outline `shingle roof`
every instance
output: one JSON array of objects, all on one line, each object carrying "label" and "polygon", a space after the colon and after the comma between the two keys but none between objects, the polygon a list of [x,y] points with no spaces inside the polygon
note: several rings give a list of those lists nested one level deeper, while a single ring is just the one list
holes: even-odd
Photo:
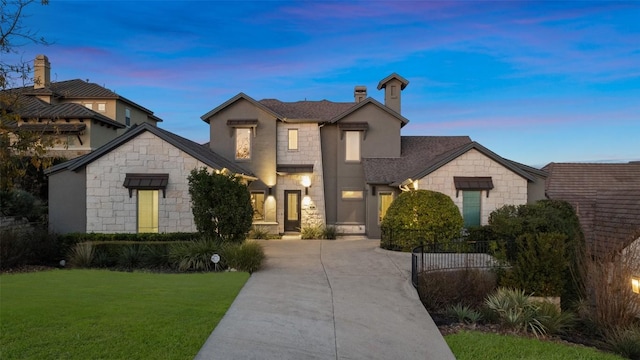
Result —
[{"label": "shingle roof", "polygon": [[216,169],[221,169],[225,168],[236,174],[245,175],[250,177],[254,177],[251,172],[232,162],[214,152],[209,148],[180,136],[147,123],[136,125],[126,132],[93,152],[77,158],[52,167],[46,170],[44,174],[51,174],[65,170],[76,171],[84,167],[95,160],[133,139],[143,132],[148,131],[200,161],[209,166]]},{"label": "shingle roof", "polygon": [[546,196],[551,199],[568,201],[575,208],[580,220],[587,242],[593,245],[595,251],[617,251],[625,247],[630,243],[632,234],[640,229],[640,163],[611,164],[577,163],[551,163],[543,168],[549,175],[545,184]]},{"label": "shingle roof", "polygon": [[154,115],[152,111],[100,85],[77,79],[54,82],[44,88],[36,89],[32,87],[24,87],[12,89],[10,91],[16,92],[28,98],[32,98],[37,95],[50,95],[56,97],[67,99],[115,99],[123,101],[146,112],[149,118],[160,122],[163,120]]},{"label": "shingle roof", "polygon": [[325,100],[317,101],[307,101],[285,102],[275,99],[263,99],[258,102],[280,115],[283,119],[300,120],[314,120],[320,122],[327,122],[355,106],[355,102],[333,102]]},{"label": "shingle roof", "polygon": [[71,124],[66,123],[62,124],[25,124],[20,126],[19,129],[31,132],[54,133],[58,133],[62,134],[67,133],[80,133],[86,129],[86,124]]},{"label": "shingle roof", "polygon": [[316,101],[309,101],[285,102],[275,99],[265,99],[258,101],[243,93],[240,93],[200,117],[202,120],[208,123],[210,118],[225,108],[242,99],[248,101],[259,108],[269,113],[276,118],[285,121],[316,122],[330,122],[334,123],[339,121],[346,116],[369,104],[372,104],[387,112],[401,121],[403,126],[409,122],[407,119],[373,99],[369,98],[359,103],[351,102],[334,102],[326,100]]},{"label": "shingle roof", "polygon": [[441,155],[449,152],[471,142],[471,139],[467,136],[401,136],[401,158],[366,158],[362,160],[366,182],[373,184],[389,184],[399,181],[403,181],[411,176],[406,176],[407,173],[416,172],[428,167]]}]

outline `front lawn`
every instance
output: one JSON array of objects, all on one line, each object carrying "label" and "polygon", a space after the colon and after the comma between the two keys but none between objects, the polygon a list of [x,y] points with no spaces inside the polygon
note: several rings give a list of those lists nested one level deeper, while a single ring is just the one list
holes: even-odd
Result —
[{"label": "front lawn", "polygon": [[248,278],[249,274],[239,272],[221,273],[167,274],[94,270],[56,270],[40,272],[0,276],[0,358],[6,359],[192,359],[225,313]]},{"label": "front lawn", "polygon": [[445,336],[446,341],[458,360],[473,359],[489,360],[494,359],[519,359],[524,360],[528,359],[535,360],[539,359],[552,360],[576,359],[587,360],[616,360],[625,359],[616,355],[602,352],[596,349],[572,344],[564,344],[510,335],[504,335],[474,331],[462,331],[457,333]]}]

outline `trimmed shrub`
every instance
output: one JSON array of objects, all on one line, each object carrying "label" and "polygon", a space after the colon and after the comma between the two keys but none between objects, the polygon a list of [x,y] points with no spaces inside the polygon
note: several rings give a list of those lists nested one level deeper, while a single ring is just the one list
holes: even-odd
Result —
[{"label": "trimmed shrub", "polygon": [[585,247],[583,234],[581,230],[579,220],[572,206],[565,201],[549,200],[542,200],[532,204],[518,206],[508,205],[494,211],[490,214],[488,227],[490,232],[498,245],[497,255],[510,262],[516,261],[518,254],[518,247],[516,242],[519,237],[525,234],[555,233],[565,235],[564,246],[565,256],[568,261],[566,266],[562,273],[565,280],[561,294],[563,308],[568,308],[570,304],[583,297],[585,293],[580,264],[584,256]]},{"label": "trimmed shrub", "polygon": [[25,225],[24,227],[8,228],[0,230],[0,269],[6,269],[29,265],[57,265],[59,261],[63,258],[60,253],[58,238],[54,235],[49,235],[46,229],[39,228],[35,228]]},{"label": "trimmed shrub", "polygon": [[528,293],[532,293],[537,296],[560,296],[565,284],[564,276],[568,266],[568,261],[565,256],[566,235],[557,233],[544,233],[532,234],[528,233],[518,237],[516,242],[517,248],[517,258],[511,262],[512,267],[500,282],[501,286],[522,289]]},{"label": "trimmed shrub", "polygon": [[192,202],[192,210],[194,217],[194,221],[199,232],[207,237],[224,242],[242,243],[251,228],[253,217],[253,210],[248,189],[239,178],[231,174],[210,173],[205,167],[192,170],[188,178],[189,184],[189,192]]},{"label": "trimmed shrub", "polygon": [[381,247],[391,250],[409,251],[425,242],[447,243],[460,237],[463,226],[463,220],[458,208],[448,195],[437,192],[424,190],[402,192],[391,204],[381,224],[382,234]]},{"label": "trimmed shrub", "polygon": [[222,247],[222,258],[226,260],[226,263],[229,267],[234,268],[239,271],[244,271],[250,273],[250,274],[260,269],[265,256],[262,246],[258,243],[254,241],[246,241],[241,244],[227,244]]}]

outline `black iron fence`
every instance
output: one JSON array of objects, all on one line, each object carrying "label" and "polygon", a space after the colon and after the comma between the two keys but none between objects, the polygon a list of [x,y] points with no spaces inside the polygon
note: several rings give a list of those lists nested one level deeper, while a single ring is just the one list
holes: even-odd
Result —
[{"label": "black iron fence", "polygon": [[427,243],[413,248],[412,253],[412,284],[417,288],[420,274],[425,272],[475,268],[478,269],[488,269],[500,265],[499,261],[493,256],[498,248],[497,242],[493,241],[461,241],[435,242]]}]

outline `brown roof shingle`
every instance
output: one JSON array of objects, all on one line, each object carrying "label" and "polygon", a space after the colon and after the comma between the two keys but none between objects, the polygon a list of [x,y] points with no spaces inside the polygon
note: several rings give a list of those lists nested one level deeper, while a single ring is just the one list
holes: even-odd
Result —
[{"label": "brown roof shingle", "polygon": [[609,164],[603,163],[551,163],[544,167],[549,174],[545,184],[546,196],[551,199],[567,201],[575,208],[583,229],[587,243],[593,246],[594,251],[602,252],[619,251],[630,243],[632,234],[640,229],[640,163]]},{"label": "brown roof shingle", "polygon": [[327,122],[356,105],[354,102],[333,102],[325,100],[316,101],[283,102],[276,99],[263,99],[258,102],[286,119],[299,120],[305,120],[323,122]]}]

